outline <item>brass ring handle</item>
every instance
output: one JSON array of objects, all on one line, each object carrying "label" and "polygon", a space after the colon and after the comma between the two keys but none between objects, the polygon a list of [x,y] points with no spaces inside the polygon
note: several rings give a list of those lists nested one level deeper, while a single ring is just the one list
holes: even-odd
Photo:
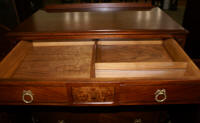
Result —
[{"label": "brass ring handle", "polygon": [[[164,89],[158,89],[155,93],[155,100],[160,103],[165,101],[167,99],[166,90]],[[159,99],[160,96],[162,96],[162,99]]]},{"label": "brass ring handle", "polygon": [[[28,104],[32,102],[34,100],[33,95],[31,90],[23,90],[22,98],[23,102]],[[30,100],[26,100],[25,97],[25,96],[29,96],[30,98]]]}]

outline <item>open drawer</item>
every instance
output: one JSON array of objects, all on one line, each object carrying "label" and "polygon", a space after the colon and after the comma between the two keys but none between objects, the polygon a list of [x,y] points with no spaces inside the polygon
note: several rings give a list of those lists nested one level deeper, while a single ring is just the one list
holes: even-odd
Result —
[{"label": "open drawer", "polygon": [[[49,105],[53,104],[59,105],[88,104],[92,104],[127,105],[131,104],[135,105],[140,104],[150,104],[159,103],[154,99],[165,101],[166,91],[169,95],[169,98],[167,99],[167,103],[189,103],[200,102],[200,94],[195,92],[195,96],[192,91],[188,91],[186,96],[182,93],[189,87],[194,88],[196,91],[200,89],[200,73],[198,68],[180,47],[174,39],[167,39],[165,40],[142,40],[120,41],[37,41],[20,41],[17,45],[0,63],[0,85],[3,89],[0,90],[0,97],[3,93],[0,103],[6,104],[6,102],[16,104],[24,102],[23,97],[28,96],[32,97],[31,92],[33,93],[35,101],[29,101],[33,98],[28,98],[28,102],[34,105],[37,104]],[[50,96],[46,95],[46,88],[49,92]],[[175,93],[175,89],[179,90],[179,93]],[[18,95],[9,94],[10,91]],[[159,91],[157,96],[154,94]],[[24,91],[28,92],[24,95]]]},{"label": "open drawer", "polygon": [[194,78],[199,77],[199,70],[189,57],[185,53],[173,39],[166,40],[153,40],[117,41],[101,41],[93,42],[95,41],[75,42],[37,42],[21,41],[0,64],[0,78],[28,79],[34,80],[35,79],[39,80],[46,79],[53,79],[60,80],[58,79],[79,78],[130,78],[143,78],[147,79],[154,78]]}]

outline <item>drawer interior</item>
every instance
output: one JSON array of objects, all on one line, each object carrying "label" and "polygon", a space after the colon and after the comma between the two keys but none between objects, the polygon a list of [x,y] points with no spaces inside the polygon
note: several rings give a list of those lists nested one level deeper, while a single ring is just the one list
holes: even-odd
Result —
[{"label": "drawer interior", "polygon": [[180,47],[175,40],[171,39],[165,40],[142,40],[120,41],[66,41],[55,41],[32,41],[34,42],[26,41],[21,41],[4,59],[0,64],[0,78],[30,79],[58,79],[79,78],[97,78],[129,78],[136,79],[141,78],[145,79],[154,78],[169,78],[173,79],[182,78],[192,79],[195,78],[199,78],[199,70],[191,60]]},{"label": "drawer interior", "polygon": [[[35,79],[54,79],[77,78],[90,78],[90,74],[91,68],[93,46],[94,42],[33,42],[21,41],[13,50],[13,54],[12,51],[4,60],[2,64],[6,65],[9,70],[8,69],[4,69],[4,74],[3,72],[1,76],[5,78],[12,78]],[[13,63],[13,59],[16,62],[12,65],[10,65],[11,64]],[[16,57],[16,56],[20,56],[21,57]]]},{"label": "drawer interior", "polygon": [[122,42],[116,41],[108,42],[104,41],[98,42],[97,55],[97,63],[95,63],[95,67],[96,77],[145,77],[160,76],[170,74],[174,74],[175,71],[178,75],[183,75],[187,66],[187,62],[174,62],[172,57],[168,53],[165,48],[162,41],[156,40],[158,41],[120,41]]},{"label": "drawer interior", "polygon": [[169,54],[166,51],[162,45],[162,41],[120,41],[99,41],[97,45],[97,62],[107,62],[105,63],[114,62],[166,62],[170,61],[169,62],[173,61]]},{"label": "drawer interior", "polygon": [[189,78],[199,76],[199,70],[185,53],[176,42],[176,41],[172,39],[166,40],[157,40],[135,41],[101,41],[97,42],[97,53],[95,67],[95,77],[100,78],[156,78],[182,78],[184,77]]}]

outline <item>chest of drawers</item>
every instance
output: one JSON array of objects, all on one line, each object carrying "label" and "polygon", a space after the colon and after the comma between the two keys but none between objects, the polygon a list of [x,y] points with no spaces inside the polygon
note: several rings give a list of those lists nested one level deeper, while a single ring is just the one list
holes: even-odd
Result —
[{"label": "chest of drawers", "polygon": [[[7,34],[8,39],[16,41],[20,41],[7,56],[0,62],[0,105],[15,106],[64,106],[68,107],[73,106],[85,106],[89,107],[98,106],[125,106],[148,105],[187,104],[200,104],[200,95],[198,92],[200,89],[200,73],[198,68],[187,55],[181,47],[184,47],[187,31],[158,8],[150,6],[146,7],[137,6],[130,4],[126,4],[98,4],[100,8],[96,4],[70,5],[61,5],[58,10],[55,6],[51,6],[39,11],[22,23],[15,29]],[[127,9],[120,11],[110,11],[111,9],[120,10],[124,7]],[[94,9],[95,6],[99,11],[85,11]],[[108,11],[101,11],[108,7]],[[82,10],[77,12],[78,7]],[[152,113],[152,117],[156,116]]]}]

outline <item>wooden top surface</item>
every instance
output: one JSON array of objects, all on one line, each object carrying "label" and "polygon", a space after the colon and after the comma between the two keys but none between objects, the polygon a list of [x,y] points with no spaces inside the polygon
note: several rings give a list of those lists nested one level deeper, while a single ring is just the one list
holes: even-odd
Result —
[{"label": "wooden top surface", "polygon": [[48,12],[41,10],[37,11],[33,16],[29,18],[18,26],[15,30],[9,34],[12,35],[18,35],[27,34],[25,35],[38,34],[51,35],[52,33],[56,33],[56,35],[64,35],[72,33],[77,33],[75,34],[81,33],[104,34],[127,34],[125,33],[139,34],[137,33],[145,34],[149,32],[156,32],[160,33],[162,32],[173,33],[175,32],[184,33],[186,32],[183,27],[178,24],[173,20],[159,8],[152,8],[152,9],[140,11],[138,10],[134,10],[112,11],[102,11],[94,12],[96,11],[84,12]]}]

